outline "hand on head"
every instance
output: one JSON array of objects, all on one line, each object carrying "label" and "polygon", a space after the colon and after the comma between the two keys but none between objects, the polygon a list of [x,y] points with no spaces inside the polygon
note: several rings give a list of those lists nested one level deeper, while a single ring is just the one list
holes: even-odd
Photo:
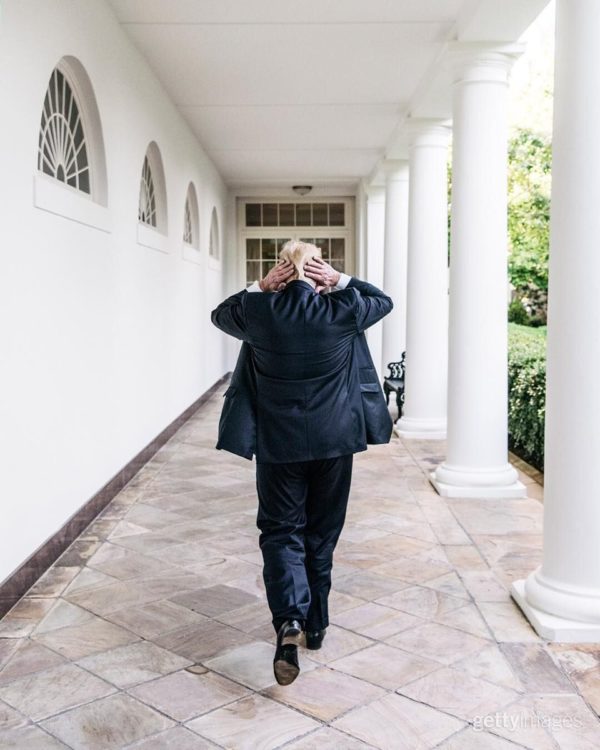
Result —
[{"label": "hand on head", "polygon": [[320,292],[336,285],[340,278],[340,273],[327,263],[320,256],[321,250],[315,245],[299,241],[289,241],[284,246],[281,252],[281,258],[277,264],[259,283],[262,290],[271,292],[283,290],[291,279],[298,279],[306,281],[315,286],[315,291]]},{"label": "hand on head", "polygon": [[292,262],[288,260],[280,260],[275,267],[272,268],[263,279],[259,281],[260,288],[264,291],[279,291],[285,288],[286,284],[294,274],[295,268]]},{"label": "hand on head", "polygon": [[340,273],[319,257],[316,256],[309,259],[304,266],[304,272],[306,276],[312,279],[316,282],[316,291],[320,292],[328,288],[336,286],[340,278]]}]

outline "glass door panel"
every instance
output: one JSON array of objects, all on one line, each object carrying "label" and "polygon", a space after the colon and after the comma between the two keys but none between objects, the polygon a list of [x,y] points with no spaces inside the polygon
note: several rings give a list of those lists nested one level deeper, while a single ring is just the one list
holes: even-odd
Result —
[{"label": "glass door panel", "polygon": [[260,239],[251,238],[253,239],[247,239],[246,244],[246,257],[248,261],[253,260],[260,260],[261,256],[261,243]]},{"label": "glass door panel", "polygon": [[263,237],[259,238],[246,238],[246,278],[247,284],[251,284],[256,280],[263,278],[276,264],[280,252],[283,246],[290,238],[284,238]]},{"label": "glass door panel", "polygon": [[246,275],[247,283],[250,284],[256,280],[260,280],[262,278],[261,271],[261,261],[246,261]]},{"label": "glass door panel", "polygon": [[345,272],[346,263],[345,254],[345,238],[331,238],[330,243],[330,263],[334,269],[341,272]]},{"label": "glass door panel", "polygon": [[273,238],[261,238],[262,260],[275,260],[277,256],[277,240]]},{"label": "glass door panel", "polygon": [[321,249],[322,258],[337,270],[351,274],[353,270],[352,254],[353,220],[352,202],[337,200],[337,202],[321,201],[280,202],[273,199],[265,201],[244,201],[239,216],[242,240],[245,251],[246,277],[249,284],[255,280],[264,277],[277,261],[283,245],[291,238],[315,244]]}]

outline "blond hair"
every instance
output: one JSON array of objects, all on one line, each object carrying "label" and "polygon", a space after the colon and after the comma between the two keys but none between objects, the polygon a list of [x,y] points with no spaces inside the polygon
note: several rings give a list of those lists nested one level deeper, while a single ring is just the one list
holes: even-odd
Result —
[{"label": "blond hair", "polygon": [[289,240],[283,246],[279,254],[280,260],[289,260],[294,265],[295,271],[291,279],[298,279],[307,281],[314,285],[314,280],[305,276],[304,271],[304,264],[313,257],[322,257],[322,253],[320,248],[313,244],[296,240]]}]

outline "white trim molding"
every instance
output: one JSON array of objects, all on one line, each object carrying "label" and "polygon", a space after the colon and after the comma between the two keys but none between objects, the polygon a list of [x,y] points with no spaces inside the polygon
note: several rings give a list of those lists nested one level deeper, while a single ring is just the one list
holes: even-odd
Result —
[{"label": "white trim molding", "polygon": [[35,173],[33,180],[33,203],[35,207],[65,218],[105,232],[112,232],[112,222],[108,208],[96,202],[86,194],[41,173]]},{"label": "white trim molding", "polygon": [[166,253],[170,253],[168,240],[169,240],[168,236],[141,222],[138,222],[137,229],[137,240],[138,244]]},{"label": "white trim molding", "polygon": [[192,245],[184,241],[182,244],[182,256],[183,260],[191,262],[199,265],[202,264],[202,255],[201,251]]},{"label": "white trim molding", "polygon": [[220,271],[222,268],[222,264],[221,260],[209,255],[208,262],[208,268],[211,270]]}]

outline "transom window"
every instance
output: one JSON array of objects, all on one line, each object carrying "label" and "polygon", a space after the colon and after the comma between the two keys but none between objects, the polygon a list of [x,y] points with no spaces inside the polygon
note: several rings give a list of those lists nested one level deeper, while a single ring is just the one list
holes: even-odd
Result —
[{"label": "transom window", "polygon": [[81,109],[73,90],[63,72],[55,67],[50,79],[43,106],[39,136],[38,159],[38,170],[67,185],[84,193],[91,194],[91,183],[87,144],[81,114]]},{"label": "transom window", "polygon": [[245,207],[245,223],[247,227],[261,227],[329,226],[345,226],[345,203],[320,203],[247,203]]},{"label": "transom window", "polygon": [[156,198],[153,175],[147,154],[144,159],[140,187],[139,204],[138,217],[140,222],[153,227],[157,227],[157,219]]}]

